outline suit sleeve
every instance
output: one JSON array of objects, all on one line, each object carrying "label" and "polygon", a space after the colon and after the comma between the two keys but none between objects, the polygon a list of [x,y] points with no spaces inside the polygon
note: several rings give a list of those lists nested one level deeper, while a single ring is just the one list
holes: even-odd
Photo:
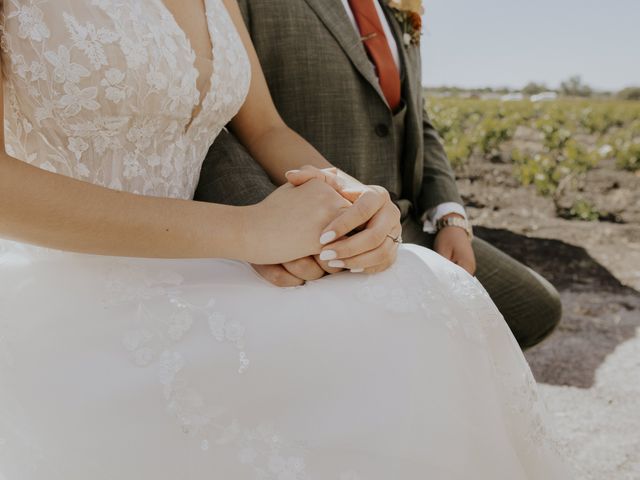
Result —
[{"label": "suit sleeve", "polygon": [[[463,205],[456,183],[454,173],[447,156],[440,138],[427,113],[422,91],[418,91],[419,103],[422,113],[423,157],[423,178],[418,200],[418,215],[421,219],[428,210],[446,202],[453,202]],[[417,74],[420,78],[416,85],[421,85],[422,75],[422,69],[420,63],[420,55],[417,54],[418,62]]]},{"label": "suit sleeve", "polygon": [[420,208],[423,212],[440,204],[450,202],[454,202],[463,205],[456,183],[454,173],[437,132],[430,120],[427,112],[424,110],[422,125],[423,132],[424,152],[423,180],[419,198]]},{"label": "suit sleeve", "polygon": [[267,174],[235,137],[226,130],[223,130],[210,149],[203,164],[199,182],[194,199],[200,201],[238,206],[252,205],[260,202],[273,192],[277,187],[272,183]]}]

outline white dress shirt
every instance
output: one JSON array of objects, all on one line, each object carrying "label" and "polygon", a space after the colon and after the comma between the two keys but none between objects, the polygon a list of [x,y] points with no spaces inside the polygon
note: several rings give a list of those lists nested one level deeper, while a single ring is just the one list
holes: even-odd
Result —
[{"label": "white dress shirt", "polygon": [[[446,202],[428,210],[423,220],[423,231],[430,233],[435,233],[436,229],[435,225],[438,220],[443,217],[450,214],[455,213],[467,218],[466,213],[463,206],[455,202]],[[385,15],[379,2],[374,0],[374,4],[382,25],[385,35],[390,47],[393,58],[399,71],[401,67],[398,45]],[[359,29],[348,0],[341,0],[346,12],[358,34],[360,34]]]}]

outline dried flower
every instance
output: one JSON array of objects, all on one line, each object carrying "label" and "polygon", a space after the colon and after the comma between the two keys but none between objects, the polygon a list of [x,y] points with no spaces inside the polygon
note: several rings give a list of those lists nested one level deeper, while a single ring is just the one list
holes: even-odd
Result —
[{"label": "dried flower", "polygon": [[392,10],[395,17],[398,21],[402,29],[403,35],[403,42],[407,47],[411,44],[418,45],[420,41],[422,25],[422,12],[423,14],[422,0],[389,0],[388,5]]},{"label": "dried flower", "polygon": [[423,14],[422,0],[390,0],[388,5],[392,8],[402,11],[414,12],[419,14]]}]

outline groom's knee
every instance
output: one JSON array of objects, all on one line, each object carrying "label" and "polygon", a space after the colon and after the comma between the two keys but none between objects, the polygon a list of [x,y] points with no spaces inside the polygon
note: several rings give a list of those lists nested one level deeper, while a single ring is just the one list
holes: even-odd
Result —
[{"label": "groom's knee", "polygon": [[477,277],[486,289],[497,306],[521,347],[526,349],[538,344],[552,333],[560,322],[562,315],[562,306],[559,294],[555,287],[540,275],[508,255],[483,240],[475,238],[473,245],[478,264]]},{"label": "groom's knee", "polygon": [[515,336],[523,349],[528,349],[538,344],[550,336],[553,331],[557,328],[562,318],[563,309],[561,299],[559,294],[555,287],[544,278],[532,270],[530,270],[534,284],[529,291],[531,297],[528,310],[522,313],[523,317],[517,323],[529,327],[524,329]]}]

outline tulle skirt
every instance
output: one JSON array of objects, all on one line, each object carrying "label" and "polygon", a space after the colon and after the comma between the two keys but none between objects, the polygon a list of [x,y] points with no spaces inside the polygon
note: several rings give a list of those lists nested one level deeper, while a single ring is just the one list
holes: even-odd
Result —
[{"label": "tulle skirt", "polygon": [[176,480],[250,480],[539,479],[571,479],[549,437],[534,380],[518,346],[496,308],[475,279],[429,250],[410,245],[401,247],[397,263],[390,270],[373,276],[343,273],[287,290],[269,285],[244,263],[224,260],[148,260],[76,255],[0,241],[0,480]]}]

